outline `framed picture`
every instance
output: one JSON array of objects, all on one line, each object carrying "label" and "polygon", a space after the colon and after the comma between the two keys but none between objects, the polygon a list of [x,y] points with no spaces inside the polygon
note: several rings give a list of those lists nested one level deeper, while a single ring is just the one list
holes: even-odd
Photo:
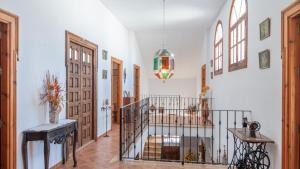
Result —
[{"label": "framed picture", "polygon": [[107,70],[103,69],[102,72],[102,79],[107,79]]},{"label": "framed picture", "polygon": [[272,19],[268,18],[262,22],[259,27],[260,27],[260,40],[263,40],[269,37],[270,37],[271,33],[271,20]]},{"label": "framed picture", "polygon": [[265,50],[259,53],[259,65],[260,69],[265,69],[270,68],[270,50],[268,49],[269,50]]},{"label": "framed picture", "polygon": [[213,79],[214,75],[213,71],[212,73],[211,71],[211,79]]},{"label": "framed picture", "polygon": [[102,58],[103,60],[107,60],[107,56],[108,52],[106,50],[102,50]]},{"label": "framed picture", "polygon": [[210,63],[211,67],[213,67],[213,60],[211,60]]}]

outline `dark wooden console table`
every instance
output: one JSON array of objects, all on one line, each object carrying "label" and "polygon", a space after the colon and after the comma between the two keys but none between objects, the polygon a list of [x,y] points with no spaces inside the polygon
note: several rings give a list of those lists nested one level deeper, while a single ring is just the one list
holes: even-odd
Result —
[{"label": "dark wooden console table", "polygon": [[269,169],[270,167],[270,160],[268,154],[266,150],[266,145],[269,143],[274,143],[274,141],[265,136],[258,132],[256,132],[256,137],[250,137],[250,133],[248,129],[244,128],[231,128],[227,130],[233,134],[234,142],[234,150],[232,160],[229,166],[228,165],[228,169],[242,169],[246,168],[261,169]]},{"label": "dark wooden console table", "polygon": [[27,145],[28,141],[43,141],[44,143],[44,155],[45,169],[49,169],[49,161],[50,147],[50,143],[59,144],[63,144],[62,153],[63,158],[62,161],[64,165],[67,157],[67,152],[66,148],[67,140],[68,137],[73,137],[73,155],[74,167],[78,166],[77,165],[76,154],[76,145],[78,137],[78,133],[77,122],[76,120],[60,120],[58,124],[44,124],[25,131],[23,132],[22,153],[23,159],[24,169],[28,169],[28,158]]}]

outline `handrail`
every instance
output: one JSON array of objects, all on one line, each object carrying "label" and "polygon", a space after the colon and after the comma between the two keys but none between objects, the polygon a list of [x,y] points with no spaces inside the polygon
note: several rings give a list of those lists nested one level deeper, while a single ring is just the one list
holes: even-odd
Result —
[{"label": "handrail", "polygon": [[[161,161],[175,161],[180,162],[183,164],[187,162],[196,163],[219,164],[224,164],[221,158],[223,154],[228,158],[229,150],[229,134],[227,130],[230,127],[235,128],[242,124],[242,118],[246,116],[252,117],[252,110],[223,110],[217,109],[215,110],[210,107],[204,109],[200,106],[201,102],[201,98],[193,98],[198,101],[193,102],[183,101],[185,103],[181,105],[180,101],[186,99],[179,96],[177,101],[170,97],[165,100],[159,97],[148,97],[136,102],[123,106],[120,110],[121,121],[120,124],[120,160],[127,159],[137,159]],[[175,160],[165,159],[165,147],[163,143],[163,138],[169,138],[176,136],[180,137],[180,159]],[[200,143],[205,144],[206,154],[210,155],[210,158],[200,159]],[[189,161],[186,156],[190,153],[194,155],[196,159]],[[150,148],[150,143],[153,138],[154,139],[153,146],[155,147]],[[150,149],[154,149],[154,151],[150,153]],[[161,142],[161,146],[158,146],[159,142]],[[151,106],[155,104],[155,108]],[[209,105],[213,105],[211,102]],[[225,164],[227,164],[229,159]]]}]

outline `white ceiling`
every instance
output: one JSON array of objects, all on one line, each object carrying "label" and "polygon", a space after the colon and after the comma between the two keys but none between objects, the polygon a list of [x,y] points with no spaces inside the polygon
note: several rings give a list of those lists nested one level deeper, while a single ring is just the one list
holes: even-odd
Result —
[{"label": "white ceiling", "polygon": [[[195,59],[200,56],[200,49],[203,42],[203,34],[210,26],[224,4],[226,0],[166,0],[166,34],[167,48],[175,54],[175,63],[176,65],[174,78],[191,78],[197,76],[195,69],[196,69]],[[162,36],[161,32],[162,26],[162,0],[101,0],[104,4],[127,28],[136,32],[142,55],[146,58],[147,68],[149,74],[149,78],[154,77],[152,73],[152,59],[154,54],[161,46]]]}]

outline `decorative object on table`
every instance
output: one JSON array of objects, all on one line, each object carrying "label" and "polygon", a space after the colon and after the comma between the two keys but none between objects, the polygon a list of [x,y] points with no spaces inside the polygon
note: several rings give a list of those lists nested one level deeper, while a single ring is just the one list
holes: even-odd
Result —
[{"label": "decorative object on table", "polygon": [[108,111],[109,109],[110,111],[111,107],[109,104],[109,100],[107,99],[106,98],[103,102],[101,109],[101,111],[105,111],[106,115],[106,130],[104,138],[105,137],[109,137],[108,132],[108,120],[107,122],[108,118]]},{"label": "decorative object on table", "polygon": [[261,126],[259,122],[256,121],[250,122],[249,126],[250,136],[251,137],[256,138],[256,132],[258,132],[260,130]]},{"label": "decorative object on table", "polygon": [[107,79],[107,70],[103,69],[102,72],[102,79]]},{"label": "decorative object on table", "polygon": [[194,117],[196,114],[196,106],[195,105],[192,105],[188,106],[188,111],[190,115]]},{"label": "decorative object on table", "polygon": [[160,79],[164,80],[169,79],[174,75],[174,66],[175,62],[174,58],[174,54],[167,49],[165,47],[165,27],[166,23],[165,6],[165,1],[167,0],[163,0],[163,35],[162,40],[163,38],[162,48],[157,51],[154,57],[153,64],[154,73],[157,78]]},{"label": "decorative object on table", "polygon": [[159,107],[159,113],[162,114],[164,113],[164,107]]},{"label": "decorative object on table", "polygon": [[124,81],[124,85],[126,82],[127,75],[126,68],[124,68],[123,73]]},{"label": "decorative object on table", "polygon": [[260,22],[259,28],[260,26],[260,40],[263,40],[269,37],[270,37],[271,33],[271,20],[272,19],[268,18],[265,20],[261,23]]},{"label": "decorative object on table", "polygon": [[261,127],[260,123],[256,121],[250,122],[248,121],[247,117],[244,117],[243,120],[243,127],[245,130],[245,132],[248,126],[249,128],[249,136],[253,138],[256,138],[256,132],[258,132],[259,131]]},{"label": "decorative object on table", "polygon": [[247,117],[243,117],[242,120],[242,126],[243,128],[247,128],[248,124],[248,120]]},{"label": "decorative object on table", "polygon": [[61,87],[58,81],[58,77],[54,75],[51,75],[49,71],[48,71],[44,80],[43,91],[44,92],[40,95],[42,102],[42,104],[44,104],[48,103],[49,105],[50,110],[49,111],[49,119],[50,123],[58,123],[59,117],[59,113],[61,112],[63,105],[64,107],[63,101],[64,103],[64,92]]},{"label": "decorative object on table", "polygon": [[201,139],[201,145],[200,143],[199,148],[200,154],[199,152],[201,162],[204,163],[205,163],[206,159],[205,154],[206,148],[205,150],[205,145],[203,139]]},{"label": "decorative object on table", "polygon": [[102,50],[102,58],[103,60],[107,60],[107,58],[108,52],[106,50]]},{"label": "decorative object on table", "polygon": [[270,50],[266,49],[268,50],[265,50],[259,53],[259,65],[260,69],[265,69],[270,68]]},{"label": "decorative object on table", "polygon": [[228,163],[228,158],[226,149],[226,145],[224,145],[223,155],[222,159],[222,163],[223,165],[227,165]]},{"label": "decorative object on table", "polygon": [[211,119],[210,121],[209,119],[209,111],[208,100],[207,98],[203,98],[202,100],[201,98],[201,125],[212,125]]},{"label": "decorative object on table", "polygon": [[195,157],[194,152],[193,154],[190,148],[189,151],[185,157],[185,161],[189,162],[196,161],[196,155]]},{"label": "decorative object on table", "polygon": [[152,112],[156,111],[156,107],[153,105],[150,106],[150,111]]},{"label": "decorative object on table", "polygon": [[213,79],[214,75],[212,71],[210,74],[211,74],[211,79]]}]

